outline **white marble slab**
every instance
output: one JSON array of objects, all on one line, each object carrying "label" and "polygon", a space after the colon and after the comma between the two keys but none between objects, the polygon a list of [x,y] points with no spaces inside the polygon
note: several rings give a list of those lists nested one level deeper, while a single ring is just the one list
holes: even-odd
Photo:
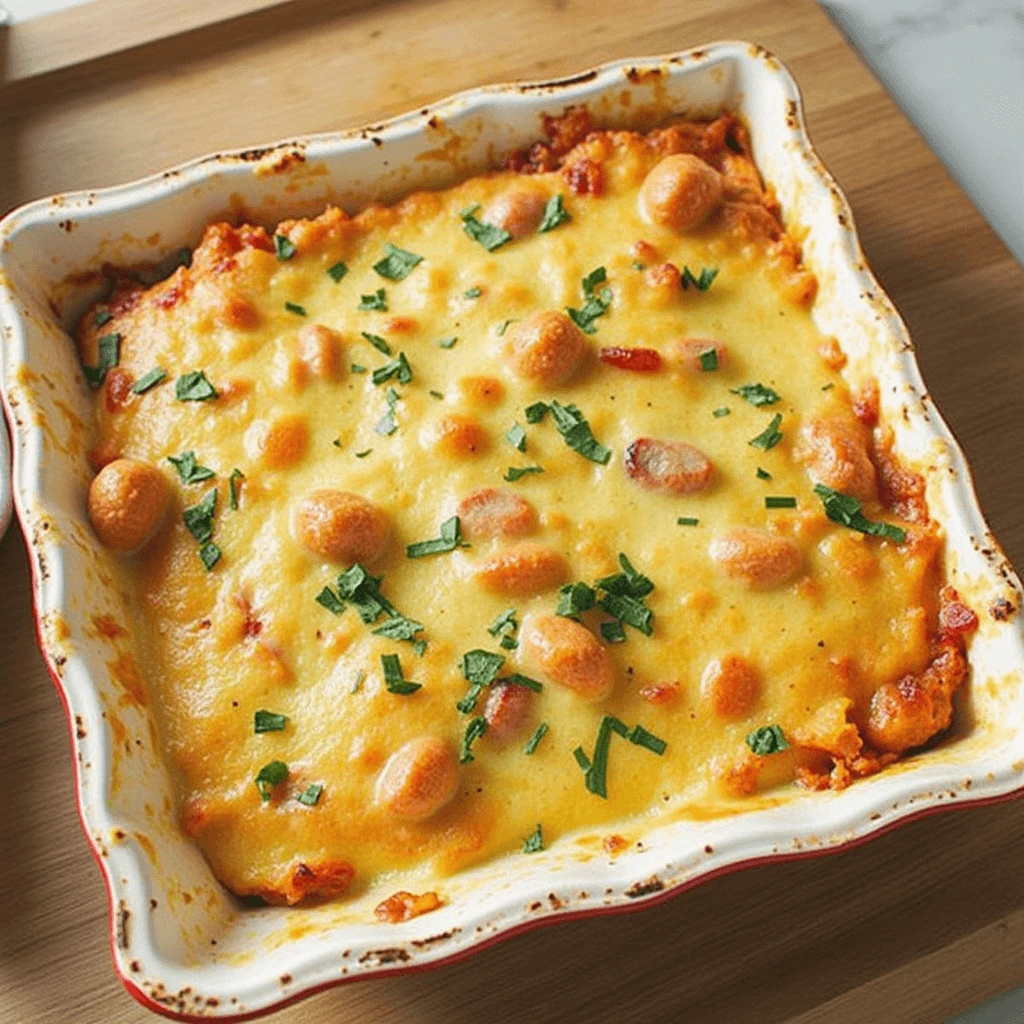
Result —
[{"label": "white marble slab", "polygon": [[1024,0],[820,0],[824,6],[1020,262],[1024,263]]}]

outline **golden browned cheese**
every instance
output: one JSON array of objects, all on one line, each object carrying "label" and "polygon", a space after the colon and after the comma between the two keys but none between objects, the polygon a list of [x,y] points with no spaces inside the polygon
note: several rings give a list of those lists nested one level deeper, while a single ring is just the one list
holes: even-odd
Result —
[{"label": "golden browned cheese", "polygon": [[[275,229],[210,225],[189,266],[147,290],[127,281],[84,316],[78,337],[83,363],[97,365],[99,336],[120,333],[120,362],[96,395],[93,464],[128,458],[172,495],[160,526],[161,488],[97,487],[99,538],[117,548],[145,546],[115,563],[132,598],[136,645],[181,799],[181,821],[227,887],[281,903],[329,897],[416,869],[384,916],[400,920],[426,884],[443,899],[445,876],[483,858],[520,850],[540,821],[547,844],[580,828],[608,834],[700,807],[707,813],[775,785],[844,786],[948,725],[972,614],[949,597],[940,627],[940,543],[917,476],[898,463],[875,403],[850,397],[836,341],[819,335],[808,310],[815,286],[747,154],[745,132],[734,119],[679,124],[650,133],[592,132],[580,111],[548,125],[550,141],[509,159],[505,169],[351,216],[337,209]],[[850,489],[868,522],[897,524],[906,535],[871,536],[829,518],[814,484]],[[574,749],[591,758],[606,715],[607,776],[584,775]],[[159,366],[167,378],[138,393],[131,385]],[[137,523],[136,532],[108,531],[106,522]]]}]

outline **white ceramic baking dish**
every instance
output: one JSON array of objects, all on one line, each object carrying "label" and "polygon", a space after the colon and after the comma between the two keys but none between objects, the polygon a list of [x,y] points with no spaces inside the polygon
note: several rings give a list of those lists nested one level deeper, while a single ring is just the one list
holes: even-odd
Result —
[{"label": "white ceramic baking dish", "polygon": [[[772,55],[745,43],[727,42],[669,57],[616,62],[563,81],[482,88],[377,126],[204,159],[127,186],[42,200],[14,212],[0,226],[0,312],[4,403],[13,434],[15,505],[32,553],[34,599],[43,654],[67,710],[75,750],[80,816],[109,890],[112,949],[117,970],[131,992],[151,1008],[182,1018],[255,1014],[336,982],[434,965],[522,929],[562,917],[640,906],[744,865],[838,849],[934,809],[1008,797],[1024,786],[1024,646],[1018,618],[1019,583],[983,521],[962,454],[924,390],[905,327],[864,263],[847,204],[807,142],[795,81]],[[854,382],[870,371],[880,380],[884,418],[895,427],[900,455],[927,475],[929,506],[946,531],[945,558],[948,576],[982,618],[970,651],[974,674],[951,731],[940,744],[838,794],[787,790],[777,804],[706,822],[680,821],[651,828],[640,846],[611,860],[584,836],[568,836],[536,856],[510,855],[445,883],[445,907],[401,925],[376,924],[371,909],[381,892],[314,909],[245,908],[217,884],[197,849],[176,827],[172,792],[149,709],[130,701],[107,667],[113,650],[92,622],[100,614],[124,621],[120,596],[85,518],[89,400],[68,331],[99,285],[89,273],[103,264],[157,261],[180,246],[195,243],[207,221],[234,209],[271,225],[284,216],[317,212],[329,200],[353,209],[371,200],[392,200],[413,187],[439,186],[491,165],[498,154],[538,138],[541,113],[558,114],[569,104],[587,104],[601,125],[646,127],[669,114],[711,115],[725,108],[739,111],[750,125],[756,161],[781,200],[787,224],[806,233],[805,258],[821,282],[813,313],[824,331],[838,336],[850,359],[846,372]]]}]

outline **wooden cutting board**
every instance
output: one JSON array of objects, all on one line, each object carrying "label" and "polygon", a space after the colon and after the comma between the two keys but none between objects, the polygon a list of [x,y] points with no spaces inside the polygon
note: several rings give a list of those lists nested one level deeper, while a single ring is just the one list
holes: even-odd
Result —
[{"label": "wooden cutting board", "polygon": [[[870,261],[909,323],[932,392],[967,450],[990,522],[1016,564],[1024,565],[1023,491],[1024,273],[812,0],[690,0],[686,3],[555,0],[393,0],[389,2],[286,0],[133,1],[95,0],[90,4],[0,32],[5,78],[0,104],[3,150],[0,210],[57,191],[117,183],[203,153],[366,122],[484,82],[566,75],[612,58],[658,54],[728,37],[761,42],[787,63],[803,88],[812,139],[850,198]],[[336,989],[280,1013],[279,1024],[587,1021],[791,1024],[929,1024],[1024,980],[1024,873],[1019,868],[1024,808],[1021,801],[921,820],[857,849],[815,860],[760,868],[716,881],[643,913],[569,923],[524,935],[443,970]],[[122,1024],[152,1019],[123,992],[110,966],[104,890],[76,820],[66,723],[36,647],[22,537],[13,527],[0,548],[0,1019],[11,1024]]]}]

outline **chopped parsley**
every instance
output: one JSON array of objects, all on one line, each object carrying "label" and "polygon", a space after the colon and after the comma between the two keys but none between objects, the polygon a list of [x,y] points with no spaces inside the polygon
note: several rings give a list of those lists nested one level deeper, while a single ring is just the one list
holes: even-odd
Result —
[{"label": "chopped parsley", "polygon": [[524,413],[527,422],[531,424],[536,424],[542,421],[549,410],[549,405],[541,400],[525,408]]},{"label": "chopped parsley", "polygon": [[634,726],[631,730],[619,719],[605,714],[600,723],[592,757],[588,757],[581,747],[577,747],[573,753],[581,769],[585,774],[585,785],[588,791],[607,800],[607,768],[612,734],[616,733],[636,745],[644,748],[660,756],[667,748],[667,744],[662,740],[639,725]]},{"label": "chopped parsley", "polygon": [[438,341],[438,346],[444,349],[452,349],[458,340],[457,336],[450,336],[442,339]]},{"label": "chopped parsley", "polygon": [[374,385],[379,385],[394,377],[402,384],[408,384],[412,379],[412,371],[405,354],[401,351],[396,358],[383,366],[373,371],[372,380]]},{"label": "chopped parsley", "polygon": [[713,410],[712,415],[716,418],[721,418],[730,415],[731,411],[729,407],[720,407]]},{"label": "chopped parsley", "polygon": [[756,473],[757,479],[768,480],[772,479],[772,475],[762,468],[761,467],[757,467]]},{"label": "chopped parsley", "polygon": [[394,388],[389,386],[386,393],[386,398],[388,410],[374,427],[374,431],[379,434],[389,436],[399,429],[395,413],[395,407],[400,398]]},{"label": "chopped parsley", "polygon": [[178,377],[175,383],[175,398],[180,401],[203,401],[217,398],[218,394],[216,390],[206,377],[203,370],[196,370],[184,374]]},{"label": "chopped parsley", "polygon": [[357,309],[361,311],[377,311],[386,312],[388,309],[385,289],[382,287],[372,294],[366,295],[361,295],[359,304]]},{"label": "chopped parsley", "polygon": [[166,379],[168,375],[166,371],[160,367],[154,367],[140,378],[132,385],[131,390],[134,394],[142,394]]},{"label": "chopped parsley", "polygon": [[369,455],[373,449],[373,448],[354,453],[356,458],[362,459]]},{"label": "chopped parsley", "polygon": [[216,508],[217,490],[213,487],[198,504],[186,508],[183,513],[183,518],[185,525],[196,541],[202,544],[210,540],[213,533],[213,518]]},{"label": "chopped parsley", "polygon": [[304,317],[307,316],[307,311],[304,306],[287,300],[284,304],[284,308],[288,311],[296,315]]},{"label": "chopped parsley", "polygon": [[545,849],[542,831],[542,825],[538,823],[534,832],[526,840],[523,847],[523,853],[530,854],[543,851]]},{"label": "chopped parsley", "polygon": [[316,783],[310,783],[307,787],[296,799],[300,803],[307,806],[315,806],[318,802],[324,788],[322,784]]},{"label": "chopped parsley", "polygon": [[434,398],[438,400],[444,400],[444,395],[440,391],[430,390],[428,393]]},{"label": "chopped parsley", "polygon": [[338,261],[326,270],[326,274],[336,283],[340,282],[348,273],[348,267],[344,262]]},{"label": "chopped parsley", "polygon": [[516,319],[511,318],[505,320],[498,328],[496,333],[499,337],[504,336],[507,329],[512,323],[517,322]]},{"label": "chopped parsley", "polygon": [[509,232],[499,227],[478,220],[475,215],[480,208],[480,205],[474,205],[462,211],[460,215],[465,233],[472,239],[477,242],[490,252],[494,251],[510,241],[512,237]]},{"label": "chopped parsley", "polygon": [[595,291],[597,285],[604,283],[607,277],[605,268],[602,266],[597,268],[584,277],[581,282],[584,296],[588,300],[580,310],[568,306],[566,310],[569,316],[584,333],[591,334],[596,333],[595,320],[606,313],[612,302],[612,293],[610,288],[602,288],[600,292]]},{"label": "chopped parsley", "polygon": [[360,364],[354,363],[350,365],[350,371],[354,374],[362,374],[367,372],[367,368]]},{"label": "chopped parsley", "polygon": [[238,486],[238,482],[244,478],[242,471],[236,467],[232,471],[229,478],[229,507],[233,510],[237,510],[239,506],[238,501],[238,497],[239,491]]},{"label": "chopped parsley", "polygon": [[96,327],[102,327],[113,319],[113,315],[107,310],[99,310],[94,315],[93,322]]},{"label": "chopped parsley", "polygon": [[764,451],[768,451],[780,442],[784,436],[782,432],[778,429],[782,421],[782,414],[776,414],[772,419],[767,428],[754,438],[749,441],[749,445]]},{"label": "chopped parsley", "polygon": [[542,722],[537,727],[530,739],[524,747],[524,751],[526,755],[532,755],[536,750],[544,736],[548,732],[549,728],[546,722]]},{"label": "chopped parsley", "polygon": [[288,237],[275,233],[274,238],[275,253],[279,261],[286,261],[292,258],[296,252],[296,246]]},{"label": "chopped parsley", "polygon": [[83,371],[90,386],[95,389],[101,386],[109,370],[117,366],[119,362],[120,344],[122,337],[119,333],[110,333],[99,338],[97,342],[98,354],[98,362],[95,367],[83,366]]},{"label": "chopped parsley", "polygon": [[541,683],[531,678],[518,673],[514,673],[496,680],[500,684],[517,685],[525,687],[536,693],[542,692],[543,688]]},{"label": "chopped parsley", "polygon": [[730,389],[731,393],[738,395],[754,406],[772,405],[780,401],[780,396],[772,389],[760,383],[744,384],[737,388]]},{"label": "chopped parsley", "polygon": [[421,684],[405,680],[402,675],[399,657],[395,654],[385,654],[380,656],[386,689],[391,693],[399,695],[410,695],[421,688]]},{"label": "chopped parsley", "polygon": [[376,349],[383,354],[390,356],[392,353],[391,349],[383,338],[378,335],[366,332],[361,332],[363,338],[371,344]]},{"label": "chopped parsley", "polygon": [[765,496],[765,508],[770,509],[797,508],[797,498],[790,496]]},{"label": "chopped parsley", "polygon": [[607,622],[601,624],[600,629],[601,634],[604,640],[609,643],[622,643],[626,641],[626,635],[622,623],[616,620],[615,621]]},{"label": "chopped parsley", "polygon": [[483,689],[494,681],[505,660],[504,656],[480,649],[474,649],[464,654],[462,668],[463,677],[470,685],[469,690],[455,705],[462,714],[471,714]]},{"label": "chopped parsley", "polygon": [[259,734],[273,732],[283,731],[286,727],[288,719],[285,715],[261,709],[255,711],[254,718],[254,733]]},{"label": "chopped parsley", "polygon": [[660,756],[662,755],[667,748],[667,743],[637,723],[630,731],[626,738],[632,743],[645,748]]},{"label": "chopped parsley", "polygon": [[596,602],[595,590],[583,581],[562,585],[559,590],[560,598],[559,603],[556,609],[556,614],[566,617],[576,619],[583,612],[592,609]]},{"label": "chopped parsley", "polygon": [[821,387],[821,391],[829,391],[835,387],[834,383],[831,382]]},{"label": "chopped parsley", "polygon": [[628,625],[648,636],[652,635],[654,614],[644,603],[644,599],[654,590],[654,584],[649,578],[635,569],[624,554],[620,553],[618,559],[622,571],[599,579],[591,586],[583,582],[565,584],[560,589],[560,600],[555,613],[570,618],[577,618],[582,613],[596,606],[611,615],[618,622],[605,624],[610,629],[601,628],[602,636],[609,642],[621,642],[626,638],[621,626]]},{"label": "chopped parsley", "polygon": [[471,750],[473,743],[486,733],[488,725],[487,719],[483,716],[474,716],[468,721],[460,746],[459,763],[464,764],[475,760]]},{"label": "chopped parsley", "polygon": [[746,737],[746,741],[753,753],[759,756],[768,756],[788,749],[789,744],[780,726],[774,724],[758,728]]},{"label": "chopped parsley", "polygon": [[518,623],[515,609],[508,609],[500,615],[488,629],[491,636],[498,636],[502,634],[509,633],[514,634],[518,628]]},{"label": "chopped parsley", "polygon": [[698,290],[702,292],[707,291],[717,276],[719,272],[718,268],[702,268],[699,274],[695,276],[688,266],[684,266],[681,278],[682,289],[686,290],[692,285]]},{"label": "chopped parsley", "polygon": [[695,526],[699,525],[699,519],[695,517],[677,517],[677,525],[686,526]]},{"label": "chopped parsley", "polygon": [[222,556],[221,550],[216,543],[209,541],[201,546],[198,553],[201,561],[209,573]]},{"label": "chopped parsley", "polygon": [[441,524],[439,538],[417,542],[406,547],[407,558],[418,558],[451,551],[460,546],[461,542],[460,531],[460,521],[458,516],[453,516]]},{"label": "chopped parsley", "polygon": [[[605,466],[611,458],[612,451],[601,444],[594,438],[589,424],[584,416],[574,404],[563,406],[553,399],[549,405],[556,427],[563,437],[567,446],[589,460]],[[530,420],[528,409],[526,419]]]},{"label": "chopped parsley", "polygon": [[507,482],[516,482],[525,476],[544,472],[543,467],[536,465],[523,467],[509,467],[503,478]]},{"label": "chopped parsley", "polygon": [[717,350],[713,347],[699,353],[698,357],[700,365],[702,371],[715,371],[719,369],[719,363]]},{"label": "chopped parsley", "polygon": [[379,590],[383,577],[371,577],[358,562],[337,577],[335,590],[326,585],[314,599],[334,615],[341,615],[348,603],[354,607],[365,625],[373,625],[381,615],[385,616],[384,623],[372,631],[375,635],[385,636],[390,639],[416,643],[415,634],[422,631],[423,625],[401,614]]},{"label": "chopped parsley", "polygon": [[463,297],[467,299],[474,299],[479,298],[482,294],[482,290],[480,287],[474,286],[464,292]]},{"label": "chopped parsley", "polygon": [[260,794],[261,799],[264,803],[270,800],[273,788],[282,783],[287,779],[289,772],[287,764],[279,760],[274,760],[263,766],[255,777],[255,784]]},{"label": "chopped parsley", "polygon": [[526,449],[526,433],[524,428],[516,422],[505,434],[505,437],[513,447],[521,452],[525,453]]},{"label": "chopped parsley", "polygon": [[906,531],[892,524],[868,520],[861,512],[861,503],[855,498],[836,491],[818,483],[813,490],[822,500],[826,514],[830,520],[839,523],[857,531],[870,535],[880,536],[900,544],[906,540]]},{"label": "chopped parsley", "polygon": [[549,199],[545,207],[544,214],[538,229],[538,233],[546,233],[571,220],[570,214],[564,209],[562,194],[556,194]]},{"label": "chopped parsley", "polygon": [[393,281],[402,281],[424,258],[387,242],[384,246],[387,255],[373,265],[373,269],[378,275]]},{"label": "chopped parsley", "polygon": [[506,650],[514,650],[518,648],[518,642],[511,636],[502,636],[499,640],[499,645]]},{"label": "chopped parsley", "polygon": [[203,481],[215,476],[214,471],[197,463],[194,451],[184,451],[180,456],[168,456],[168,461],[174,465],[183,484],[189,484]]}]

